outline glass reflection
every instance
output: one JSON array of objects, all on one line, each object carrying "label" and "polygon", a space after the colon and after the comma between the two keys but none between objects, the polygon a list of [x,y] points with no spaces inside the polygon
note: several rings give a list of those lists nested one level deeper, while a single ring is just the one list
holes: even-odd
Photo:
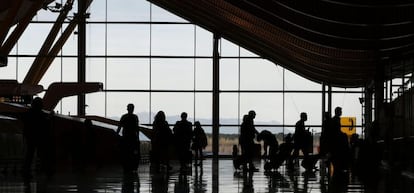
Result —
[{"label": "glass reflection", "polygon": [[203,180],[203,168],[202,166],[200,167],[194,167],[194,174],[193,185],[194,193],[203,193],[207,192],[207,182],[204,178]]},{"label": "glass reflection", "polygon": [[[135,174],[125,174],[123,178],[122,185],[122,193],[139,193],[140,191],[140,184],[139,177]],[[85,190],[84,192],[86,192]]]}]

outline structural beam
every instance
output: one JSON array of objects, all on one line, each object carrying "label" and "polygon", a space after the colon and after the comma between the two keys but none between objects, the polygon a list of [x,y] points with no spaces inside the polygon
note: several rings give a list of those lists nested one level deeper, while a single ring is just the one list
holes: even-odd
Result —
[{"label": "structural beam", "polygon": [[[86,16],[86,12],[88,5],[89,0],[78,0],[78,33],[78,83],[85,83],[86,81]],[[85,94],[79,94],[78,97],[78,106],[77,110],[79,116],[84,116],[85,114],[86,101],[85,100]]]},{"label": "structural beam", "polygon": [[43,63],[44,60],[49,57],[53,57],[54,58],[56,56],[49,55],[50,48],[51,48],[58,34],[61,27],[69,12],[72,8],[73,2],[73,0],[68,0],[64,6],[64,7],[60,13],[48,35],[37,55],[31,67],[26,75],[25,80],[24,78],[23,83],[30,84],[38,84],[40,80],[43,75],[39,75],[41,72],[44,64]]},{"label": "structural beam", "polygon": [[12,5],[11,8],[8,9],[7,14],[3,21],[0,24],[0,46],[1,46],[5,39],[11,26],[13,25],[14,20],[16,17],[18,13],[20,7],[23,1],[24,0],[15,0]]},{"label": "structural beam", "polygon": [[8,55],[14,46],[25,30],[34,16],[41,7],[45,1],[41,0],[37,0],[31,7],[27,12],[25,16],[21,19],[16,27],[1,47],[0,50],[0,54],[7,55]]},{"label": "structural beam", "polygon": [[[34,84],[38,84],[56,57],[67,40],[74,31],[76,29],[80,15],[78,14],[71,20],[69,24],[50,50],[47,54],[47,57],[44,57],[39,65],[31,65],[34,66],[38,66],[36,70],[36,71],[29,72],[26,76],[29,81],[30,78],[30,82]],[[87,3],[87,7],[89,7],[92,1],[88,0]]]}]

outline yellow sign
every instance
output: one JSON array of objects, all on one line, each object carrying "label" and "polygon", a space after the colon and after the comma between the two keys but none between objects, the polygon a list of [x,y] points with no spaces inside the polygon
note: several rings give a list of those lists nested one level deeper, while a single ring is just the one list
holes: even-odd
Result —
[{"label": "yellow sign", "polygon": [[341,117],[341,131],[349,136],[356,133],[356,117]]}]

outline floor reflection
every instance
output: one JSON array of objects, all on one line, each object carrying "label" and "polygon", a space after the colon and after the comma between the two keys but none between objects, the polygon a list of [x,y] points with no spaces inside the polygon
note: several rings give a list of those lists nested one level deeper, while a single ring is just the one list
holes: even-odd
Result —
[{"label": "floor reflection", "polygon": [[[215,164],[210,160],[205,160],[203,166],[192,167],[192,170],[180,172],[178,163],[173,164],[173,169],[168,172],[152,172],[148,164],[140,165],[138,173],[132,173],[124,176],[120,167],[105,168],[96,172],[90,172],[82,174],[59,174],[52,178],[48,178],[44,176],[36,176],[30,181],[24,181],[19,175],[0,175],[0,193],[46,193],[81,192],[89,193],[97,192],[130,193],[146,192],[159,193],[195,193],[218,192],[234,192],[241,193],[264,192],[268,193],[285,192],[305,193],[309,192],[320,193],[363,192],[369,193],[386,192],[414,192],[412,180],[398,178],[383,173],[371,178],[379,180],[373,181],[363,180],[370,183],[362,184],[358,177],[353,176],[348,173],[344,173],[328,178],[325,171],[306,172],[300,169],[291,171],[282,166],[277,171],[265,172],[262,169],[257,172],[250,172],[234,171],[231,160],[220,160]],[[254,163],[259,167],[263,167],[260,162]]]}]

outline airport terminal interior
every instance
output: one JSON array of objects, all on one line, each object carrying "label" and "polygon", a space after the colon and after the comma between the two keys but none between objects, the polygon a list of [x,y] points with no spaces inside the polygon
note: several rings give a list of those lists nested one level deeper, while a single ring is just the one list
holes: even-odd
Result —
[{"label": "airport terminal interior", "polygon": [[[123,193],[148,192],[214,192],[304,192],[327,193],[353,192],[370,193],[405,193],[414,191],[414,117],[413,111],[414,47],[414,3],[409,0],[390,0],[376,1],[336,0],[297,1],[281,0],[4,0],[0,0],[0,193],[106,192]],[[202,128],[205,134],[202,147],[198,147],[195,134],[189,138],[194,144],[183,147],[179,136],[184,112],[193,132]],[[130,122],[134,125],[132,142],[128,130]],[[159,128],[165,128],[168,138],[163,138]],[[258,137],[265,132],[270,133],[270,138]],[[203,150],[199,158],[197,148]],[[254,132],[246,135],[247,128]]]}]

